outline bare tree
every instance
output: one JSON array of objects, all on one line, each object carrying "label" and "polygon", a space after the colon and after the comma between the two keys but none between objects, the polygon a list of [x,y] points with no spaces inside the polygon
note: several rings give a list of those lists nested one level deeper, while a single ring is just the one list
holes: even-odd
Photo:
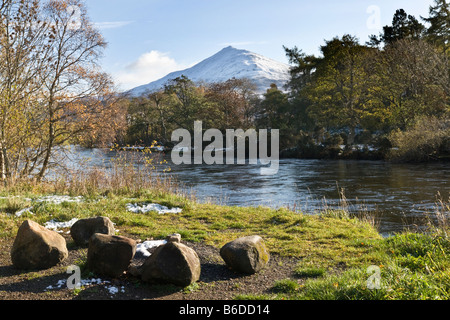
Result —
[{"label": "bare tree", "polygon": [[0,180],[5,181],[14,174],[23,177],[34,177],[41,180],[49,168],[55,148],[71,141],[87,131],[98,132],[100,127],[108,123],[107,119],[112,115],[114,103],[118,98],[115,94],[112,81],[108,75],[102,71],[99,62],[106,43],[87,15],[86,8],[81,0],[3,0],[0,5],[1,24],[0,39],[0,109]]},{"label": "bare tree", "polygon": [[48,23],[39,18],[39,4],[37,0],[33,1],[8,0],[1,3],[0,8],[1,27],[0,36],[0,76],[1,80],[0,93],[0,174],[1,180],[6,181],[7,177],[11,175],[11,166],[15,161],[15,167],[23,154],[25,141],[30,139],[30,135],[33,124],[31,120],[37,109],[37,103],[42,85],[41,79],[45,76],[46,65],[49,57],[51,45],[51,32]]}]

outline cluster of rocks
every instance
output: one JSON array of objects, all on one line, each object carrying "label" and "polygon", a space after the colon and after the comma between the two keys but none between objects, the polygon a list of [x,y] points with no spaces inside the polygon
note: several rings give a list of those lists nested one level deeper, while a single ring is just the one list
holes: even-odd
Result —
[{"label": "cluster of rocks", "polygon": [[[70,228],[70,233],[75,243],[79,246],[88,247],[87,262],[88,269],[98,274],[115,278],[127,272],[149,283],[169,283],[181,286],[186,286],[199,280],[201,271],[200,260],[195,250],[181,243],[181,236],[177,234],[168,236],[165,243],[157,247],[149,257],[135,257],[137,245],[135,240],[122,236],[115,235],[115,229],[111,220],[106,217],[97,217],[79,220]],[[37,223],[30,220],[25,220],[19,229],[11,251],[11,259],[14,266],[19,269],[46,269],[56,265],[69,257],[65,238],[55,231],[47,229]],[[231,269],[240,273],[253,274],[261,270],[268,263],[270,256],[262,238],[258,236],[248,236],[229,242],[220,249],[220,254],[227,266]]]}]

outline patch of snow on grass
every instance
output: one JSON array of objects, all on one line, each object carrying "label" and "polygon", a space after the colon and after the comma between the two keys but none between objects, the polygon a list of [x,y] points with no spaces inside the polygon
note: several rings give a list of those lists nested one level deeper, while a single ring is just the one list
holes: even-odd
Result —
[{"label": "patch of snow on grass", "polygon": [[159,214],[174,213],[181,213],[183,209],[179,208],[173,208],[169,209],[168,207],[157,204],[136,204],[128,203],[126,206],[128,211],[135,213],[139,213],[156,212]]},{"label": "patch of snow on grass", "polygon": [[[36,199],[24,198],[25,201],[35,202],[40,203],[44,202],[54,204],[60,204],[66,202],[75,202],[79,203],[84,201],[84,198],[81,196],[75,197],[56,195],[53,195],[49,196],[44,196]],[[14,214],[16,217],[20,217],[24,214],[29,214],[34,215],[32,211],[30,211],[34,208],[32,206],[18,211]],[[11,197],[0,197],[0,199],[18,198],[17,197],[19,196],[15,196]]]},{"label": "patch of snow on grass", "polygon": [[68,228],[73,227],[71,226],[79,220],[76,218],[74,218],[69,221],[63,222],[59,222],[53,219],[45,223],[44,227],[51,230],[58,231],[62,228]]},{"label": "patch of snow on grass", "polygon": [[23,209],[16,212],[15,215],[16,217],[20,217],[24,214],[25,214],[29,213],[27,214],[35,215],[30,211],[34,208],[33,207],[30,207]]},{"label": "patch of snow on grass", "polygon": [[67,196],[63,195],[53,195],[49,196],[45,196],[34,200],[36,202],[45,202],[55,204],[60,204],[64,202],[79,202],[77,203],[84,201],[84,199],[82,196],[74,197]]}]

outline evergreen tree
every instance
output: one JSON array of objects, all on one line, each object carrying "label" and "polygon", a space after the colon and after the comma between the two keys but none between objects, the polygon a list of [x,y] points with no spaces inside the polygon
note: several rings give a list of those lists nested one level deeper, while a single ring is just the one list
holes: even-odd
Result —
[{"label": "evergreen tree", "polygon": [[209,113],[208,107],[210,106],[204,95],[204,88],[196,86],[194,82],[185,76],[183,74],[182,76],[172,80],[164,86],[164,93],[168,96],[167,101],[169,110],[168,121],[174,124],[180,128],[184,128],[193,131],[194,127],[194,121],[198,120],[202,121],[206,120]]},{"label": "evergreen tree", "polygon": [[291,65],[290,73],[291,77],[287,85],[289,92],[290,112],[292,113],[293,121],[293,131],[297,132],[302,131],[311,132],[315,126],[314,120],[309,115],[307,110],[310,102],[306,94],[306,90],[304,90],[311,82],[319,59],[313,55],[306,55],[297,47],[290,49],[284,46],[284,49]]},{"label": "evergreen tree", "polygon": [[421,18],[429,24],[429,26],[425,32],[427,40],[443,50],[444,54],[448,52],[450,45],[450,4],[445,0],[435,0],[434,6],[430,6],[428,18]]},{"label": "evergreen tree", "polygon": [[425,26],[421,23],[413,16],[406,13],[404,9],[397,9],[393,17],[392,26],[383,26],[383,31],[378,37],[375,35],[371,35],[368,44],[374,46],[378,46],[382,43],[385,45],[393,44],[395,42],[402,39],[410,38],[415,39],[421,39],[425,30]]},{"label": "evergreen tree", "polygon": [[316,70],[313,76],[313,81],[306,87],[306,93],[311,103],[309,110],[310,116],[315,119],[317,124],[323,126],[330,128],[346,128],[349,132],[347,143],[352,146],[356,133],[356,129],[362,126],[368,119],[373,117],[373,114],[369,107],[368,84],[370,83],[366,80],[371,76],[366,65],[367,58],[373,49],[367,47],[359,44],[356,38],[349,35],[345,35],[341,38],[335,38],[325,44],[321,49],[323,56],[317,63]]},{"label": "evergreen tree", "polygon": [[318,58],[313,55],[307,55],[295,46],[294,48],[290,49],[286,47],[283,47],[286,53],[287,58],[292,66],[290,70],[291,78],[287,85],[291,92],[294,92],[294,94],[298,94],[307,84],[311,82],[312,76],[316,67],[317,61],[318,63]]},{"label": "evergreen tree", "polygon": [[270,88],[266,91],[258,109],[257,126],[263,129],[276,129],[280,130],[280,147],[283,149],[292,146],[292,139],[294,135],[293,128],[295,128],[293,115],[287,94],[281,91],[275,84],[271,84]]}]

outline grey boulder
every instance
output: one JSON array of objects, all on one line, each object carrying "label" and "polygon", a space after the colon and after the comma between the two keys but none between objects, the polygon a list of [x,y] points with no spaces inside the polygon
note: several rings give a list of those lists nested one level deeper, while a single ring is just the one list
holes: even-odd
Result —
[{"label": "grey boulder", "polygon": [[47,269],[52,267],[65,260],[68,256],[68,252],[65,239],[61,235],[54,231],[48,229],[31,220],[25,220],[19,228],[19,229],[11,250],[11,259],[14,266],[19,269]]},{"label": "grey boulder", "polygon": [[242,237],[228,243],[221,248],[220,254],[228,267],[235,271],[240,273],[253,274],[264,268],[270,259],[270,254],[265,245],[263,239],[259,236],[248,236],[246,237]]},{"label": "grey boulder", "polygon": [[141,277],[143,281],[153,283],[168,283],[184,287],[189,285],[199,280],[201,271],[201,267],[199,258],[196,252],[191,248],[178,242],[169,242],[166,244],[158,247],[148,259],[143,264],[140,271]]},{"label": "grey boulder", "polygon": [[89,242],[87,264],[88,269],[98,274],[113,277],[118,277],[124,273],[128,268],[133,258],[136,251],[136,241],[122,236],[108,235],[96,233],[90,238]]},{"label": "grey boulder", "polygon": [[109,235],[115,235],[115,230],[114,225],[110,219],[106,217],[96,217],[92,218],[82,219],[74,223],[70,230],[70,234],[77,245],[82,246],[86,246],[89,244],[89,240],[93,234],[98,233]]}]

